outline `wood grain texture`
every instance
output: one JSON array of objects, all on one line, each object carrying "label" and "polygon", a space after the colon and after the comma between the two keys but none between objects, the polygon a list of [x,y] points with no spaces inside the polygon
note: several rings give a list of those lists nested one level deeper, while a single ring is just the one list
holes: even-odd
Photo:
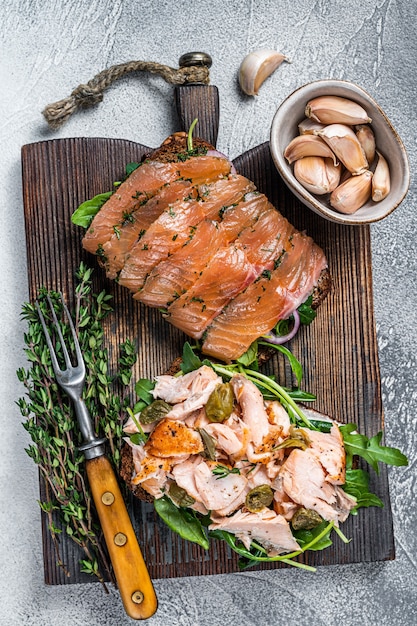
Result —
[{"label": "wood grain texture", "polygon": [[[97,193],[111,189],[112,183],[123,175],[126,163],[140,159],[149,149],[145,146],[124,140],[75,138],[42,142],[24,146],[22,152],[24,201],[30,297],[35,298],[39,286],[62,290],[71,303],[74,284],[74,272],[81,259],[97,269],[94,275],[95,289],[104,288],[113,294],[115,311],[107,320],[104,339],[112,355],[116,355],[118,344],[127,338],[136,339],[139,353],[135,377],[149,377],[165,371],[182,349],[184,335],[164,322],[159,313],[134,301],[128,291],[107,280],[92,256],[87,256],[81,248],[82,230],[71,224],[70,216],[79,203]],[[276,172],[269,153],[269,146],[266,142],[234,160],[237,171],[251,178],[258,187],[297,228],[307,231],[326,252],[334,284],[333,291],[320,308],[314,324],[301,330],[290,346],[304,367],[303,388],[317,395],[316,408],[344,422],[355,422],[361,431],[370,436],[378,432],[383,424],[379,370],[374,321],[369,227],[344,227],[327,222],[306,209],[288,190]],[[158,520],[152,506],[129,497],[131,517],[152,578],[159,578],[237,572],[237,558],[225,545],[214,542],[208,554],[197,546],[183,541]],[[346,545],[335,538],[334,545],[323,552],[313,553],[299,559],[313,565],[394,559],[394,546],[387,473],[384,467],[379,476],[371,475],[371,488],[384,500],[385,508],[362,510],[343,525],[343,531],[353,541]],[[52,544],[43,518],[43,533],[46,583],[54,584],[91,580],[79,572],[79,554],[70,541],[62,536],[62,555],[71,573],[69,579],[56,567]],[[265,371],[275,373],[281,383],[289,386],[294,383],[287,364],[278,354],[265,366]],[[259,568],[270,569],[282,566],[267,564]]]}]

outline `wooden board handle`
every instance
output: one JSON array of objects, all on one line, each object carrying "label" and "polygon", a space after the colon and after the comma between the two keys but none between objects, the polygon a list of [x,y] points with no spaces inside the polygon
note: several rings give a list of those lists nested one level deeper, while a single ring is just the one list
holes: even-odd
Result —
[{"label": "wooden board handle", "polygon": [[86,470],[95,505],[97,510],[125,610],[130,617],[137,620],[149,618],[154,614],[157,608],[157,598],[133,528],[113,469],[105,455],[86,461]]},{"label": "wooden board handle", "polygon": [[194,119],[198,117],[198,122],[193,135],[200,137],[208,142],[214,147],[216,147],[219,125],[219,95],[217,87],[210,85],[200,85],[194,84],[192,85],[177,86],[175,89],[175,99],[182,130],[188,132],[190,126]]}]

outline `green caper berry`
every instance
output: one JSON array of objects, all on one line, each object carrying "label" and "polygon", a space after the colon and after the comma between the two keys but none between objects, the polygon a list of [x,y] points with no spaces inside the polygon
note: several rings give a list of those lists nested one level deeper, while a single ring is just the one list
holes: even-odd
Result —
[{"label": "green caper berry", "polygon": [[315,511],[301,507],[295,512],[291,521],[291,524],[294,530],[310,530],[314,528],[320,524],[323,520],[319,514]]},{"label": "green caper berry", "polygon": [[205,408],[208,419],[212,422],[222,422],[229,418],[233,410],[234,399],[232,387],[230,383],[222,383],[215,388],[209,397]]},{"label": "green caper berry", "polygon": [[162,400],[156,400],[144,408],[140,414],[139,419],[142,424],[149,424],[158,420],[164,418],[171,409],[171,405]]},{"label": "green caper berry", "polygon": [[253,513],[261,511],[263,508],[267,507],[272,503],[274,495],[273,491],[269,485],[264,484],[256,487],[251,490],[246,496],[245,505],[248,510]]}]

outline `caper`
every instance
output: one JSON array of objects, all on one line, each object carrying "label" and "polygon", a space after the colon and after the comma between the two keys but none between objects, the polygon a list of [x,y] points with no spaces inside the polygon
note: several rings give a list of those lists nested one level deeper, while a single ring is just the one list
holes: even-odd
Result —
[{"label": "caper", "polygon": [[171,405],[166,402],[162,400],[156,400],[144,408],[140,414],[139,419],[142,424],[149,424],[158,420],[164,418],[171,409]]},{"label": "caper", "polygon": [[273,499],[273,491],[269,485],[265,484],[256,487],[251,490],[247,495],[245,501],[245,505],[248,510],[253,513],[261,511],[264,507],[268,507],[272,503]]},{"label": "caper", "polygon": [[170,485],[169,492],[170,497],[177,506],[182,507],[188,507],[192,505],[195,501],[195,499],[187,493],[187,491],[174,482]]},{"label": "caper", "polygon": [[198,431],[202,439],[204,447],[204,451],[200,453],[203,457],[212,460],[216,460],[216,455],[215,450],[216,442],[215,438],[208,434],[206,430],[202,428],[197,428],[197,432]]},{"label": "caper", "polygon": [[222,422],[229,418],[233,410],[234,397],[232,387],[230,383],[222,383],[217,386],[210,395],[205,408],[208,419],[212,422]]},{"label": "caper", "polygon": [[309,530],[314,528],[320,524],[323,520],[319,514],[316,511],[300,507],[294,514],[291,521],[292,526],[294,530]]}]

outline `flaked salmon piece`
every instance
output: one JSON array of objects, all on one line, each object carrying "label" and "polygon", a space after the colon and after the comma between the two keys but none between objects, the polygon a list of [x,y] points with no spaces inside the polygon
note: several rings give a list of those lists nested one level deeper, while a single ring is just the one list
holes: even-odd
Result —
[{"label": "flaked salmon piece", "polygon": [[216,512],[220,515],[228,515],[234,511],[245,502],[247,481],[243,475],[229,473],[226,477],[218,478],[212,471],[219,464],[211,461],[203,461],[194,470],[194,478],[197,490],[204,505],[208,510]]},{"label": "flaked salmon piece", "polygon": [[257,267],[258,274],[265,270],[273,270],[281,255],[289,246],[289,238],[295,231],[294,227],[268,202],[268,207],[251,226],[244,229],[239,235],[237,240],[246,252],[249,261]]},{"label": "flaked salmon piece", "polygon": [[227,242],[233,242],[244,229],[250,227],[268,207],[269,203],[265,195],[257,191],[253,191],[246,194],[241,201],[234,205],[228,207],[222,212],[221,227],[225,234],[225,238]]},{"label": "flaked salmon piece", "polygon": [[238,203],[248,193],[254,191],[255,185],[249,180],[243,176],[238,174],[228,176],[230,177],[220,179],[212,184],[207,184],[199,185],[198,190],[199,196],[204,203],[205,211],[207,218],[218,221],[222,219],[222,216],[226,208]]},{"label": "flaked salmon piece", "polygon": [[162,399],[171,404],[174,404],[173,408],[167,413],[166,417],[177,420],[184,420],[198,410],[205,406],[209,397],[217,385],[221,384],[222,380],[214,371],[213,369],[207,366],[202,367],[183,376],[178,378],[173,376],[165,375],[157,377],[157,382],[153,392],[154,396]]},{"label": "flaked salmon piece", "polygon": [[241,461],[237,466],[242,468],[248,481],[247,490],[249,491],[261,485],[266,485],[271,486],[272,482],[268,475],[267,470],[265,465],[259,464],[254,465],[245,461]]},{"label": "flaked salmon piece", "polygon": [[227,531],[237,536],[243,543],[248,550],[253,540],[262,544],[267,550],[269,556],[295,551],[300,549],[299,545],[296,541],[291,532],[290,526],[283,516],[277,514],[271,509],[265,508],[258,513],[254,513],[239,511],[229,518],[213,518],[213,523],[209,525],[209,530],[222,530]]},{"label": "flaked salmon piece", "polygon": [[224,452],[228,455],[237,455],[242,449],[242,442],[235,431],[227,423],[209,423],[203,427],[208,434],[216,439],[216,448]]},{"label": "flaked salmon piece", "polygon": [[231,166],[227,159],[208,156],[201,156],[197,158],[191,158],[183,162],[161,162],[150,160],[145,161],[118,187],[116,191],[106,202],[94,218],[83,239],[82,245],[89,252],[96,254],[98,249],[106,243],[114,235],[114,227],[119,227],[125,220],[127,215],[137,209],[142,202],[147,200],[154,195],[164,185],[179,179],[191,179],[195,185],[226,176],[230,173]]},{"label": "flaked salmon piece", "polygon": [[219,228],[216,221],[205,219],[198,224],[192,237],[178,250],[169,256],[165,261],[161,261],[150,273],[142,289],[135,295],[135,299],[153,307],[166,307],[194,284],[214,254],[224,242],[223,233]]},{"label": "flaked salmon piece", "polygon": [[258,388],[254,384],[241,374],[236,374],[230,380],[236,399],[241,408],[242,414],[242,420],[249,430],[251,438],[255,446],[260,446],[269,433],[269,421],[262,394]]},{"label": "flaked salmon piece", "polygon": [[200,435],[196,430],[189,428],[180,421],[163,418],[155,427],[151,433],[144,447],[146,451],[150,456],[162,458],[168,458],[183,455],[198,454],[204,450],[204,446]]},{"label": "flaked salmon piece", "polygon": [[282,439],[288,437],[290,434],[290,430],[291,424],[289,416],[287,412],[284,408],[279,401],[265,401],[269,422],[272,424],[281,428],[280,438]]},{"label": "flaked salmon piece", "polygon": [[236,245],[231,245],[220,249],[215,253],[196,281],[187,292],[178,297],[168,308],[165,318],[174,326],[178,328],[188,335],[199,340],[207,327],[224,306],[256,278],[257,274],[254,267],[248,260],[244,251]]},{"label": "flaked salmon piece", "polygon": [[313,450],[308,448],[305,450],[293,449],[281,468],[279,475],[282,480],[282,488],[292,501],[316,512],[327,521],[343,522],[348,517],[350,510],[356,505],[356,500],[345,493],[340,486],[326,482],[326,474],[324,469]]},{"label": "flaked salmon piece", "polygon": [[112,236],[102,247],[103,252],[102,257],[107,277],[111,279],[116,278],[118,273],[123,267],[127,256],[137,241],[141,238],[152,223],[171,205],[180,200],[191,199],[196,199],[198,194],[197,189],[190,181],[178,180],[164,186],[158,193],[148,200],[144,200],[140,207],[132,213],[127,213],[122,223],[114,227],[114,232]]},{"label": "flaked salmon piece", "polygon": [[290,238],[291,247],[281,258],[278,267],[270,272],[263,273],[260,278],[250,285],[230,302],[216,318],[208,329],[201,349],[205,354],[227,361],[239,358],[256,339],[272,329],[280,319],[287,319],[295,309],[307,299],[318,280],[321,272],[327,265],[324,252],[307,236],[297,232]]},{"label": "flaked salmon piece", "polygon": [[247,481],[243,476],[235,474],[230,474],[218,480],[211,470],[216,467],[217,463],[203,460],[204,459],[200,456],[185,461],[175,466],[172,471],[172,475],[177,485],[184,489],[191,497],[204,506],[206,510],[216,511],[221,515],[226,515],[234,511],[243,503],[245,498]]},{"label": "flaked salmon piece", "polygon": [[307,435],[310,442],[310,448],[325,470],[326,474],[325,480],[332,484],[339,485],[345,483],[346,455],[342,437],[338,425],[333,423],[330,433],[324,433],[317,431],[313,431],[309,429],[302,429]]},{"label": "flaked salmon piece", "polygon": [[140,240],[132,248],[119,275],[119,283],[135,292],[141,289],[148,275],[156,265],[180,248],[192,235],[197,224],[205,217],[201,202],[187,199],[177,201],[164,211],[151,225]]},{"label": "flaked salmon piece", "polygon": [[[209,387],[209,393],[219,384],[223,381],[210,366],[204,365],[199,368],[188,373],[178,377],[170,375],[160,375],[155,378],[156,382],[155,386],[152,392],[153,398],[160,398],[170,404],[174,404],[181,403],[194,396],[203,394]],[[204,405],[208,401],[203,397],[202,401]]]},{"label": "flaked salmon piece", "polygon": [[286,520],[290,521],[293,517],[295,512],[300,508],[300,505],[294,502],[286,493],[283,488],[282,482],[282,477],[278,474],[273,481],[274,498],[273,503],[273,508],[276,513],[283,516]]}]

